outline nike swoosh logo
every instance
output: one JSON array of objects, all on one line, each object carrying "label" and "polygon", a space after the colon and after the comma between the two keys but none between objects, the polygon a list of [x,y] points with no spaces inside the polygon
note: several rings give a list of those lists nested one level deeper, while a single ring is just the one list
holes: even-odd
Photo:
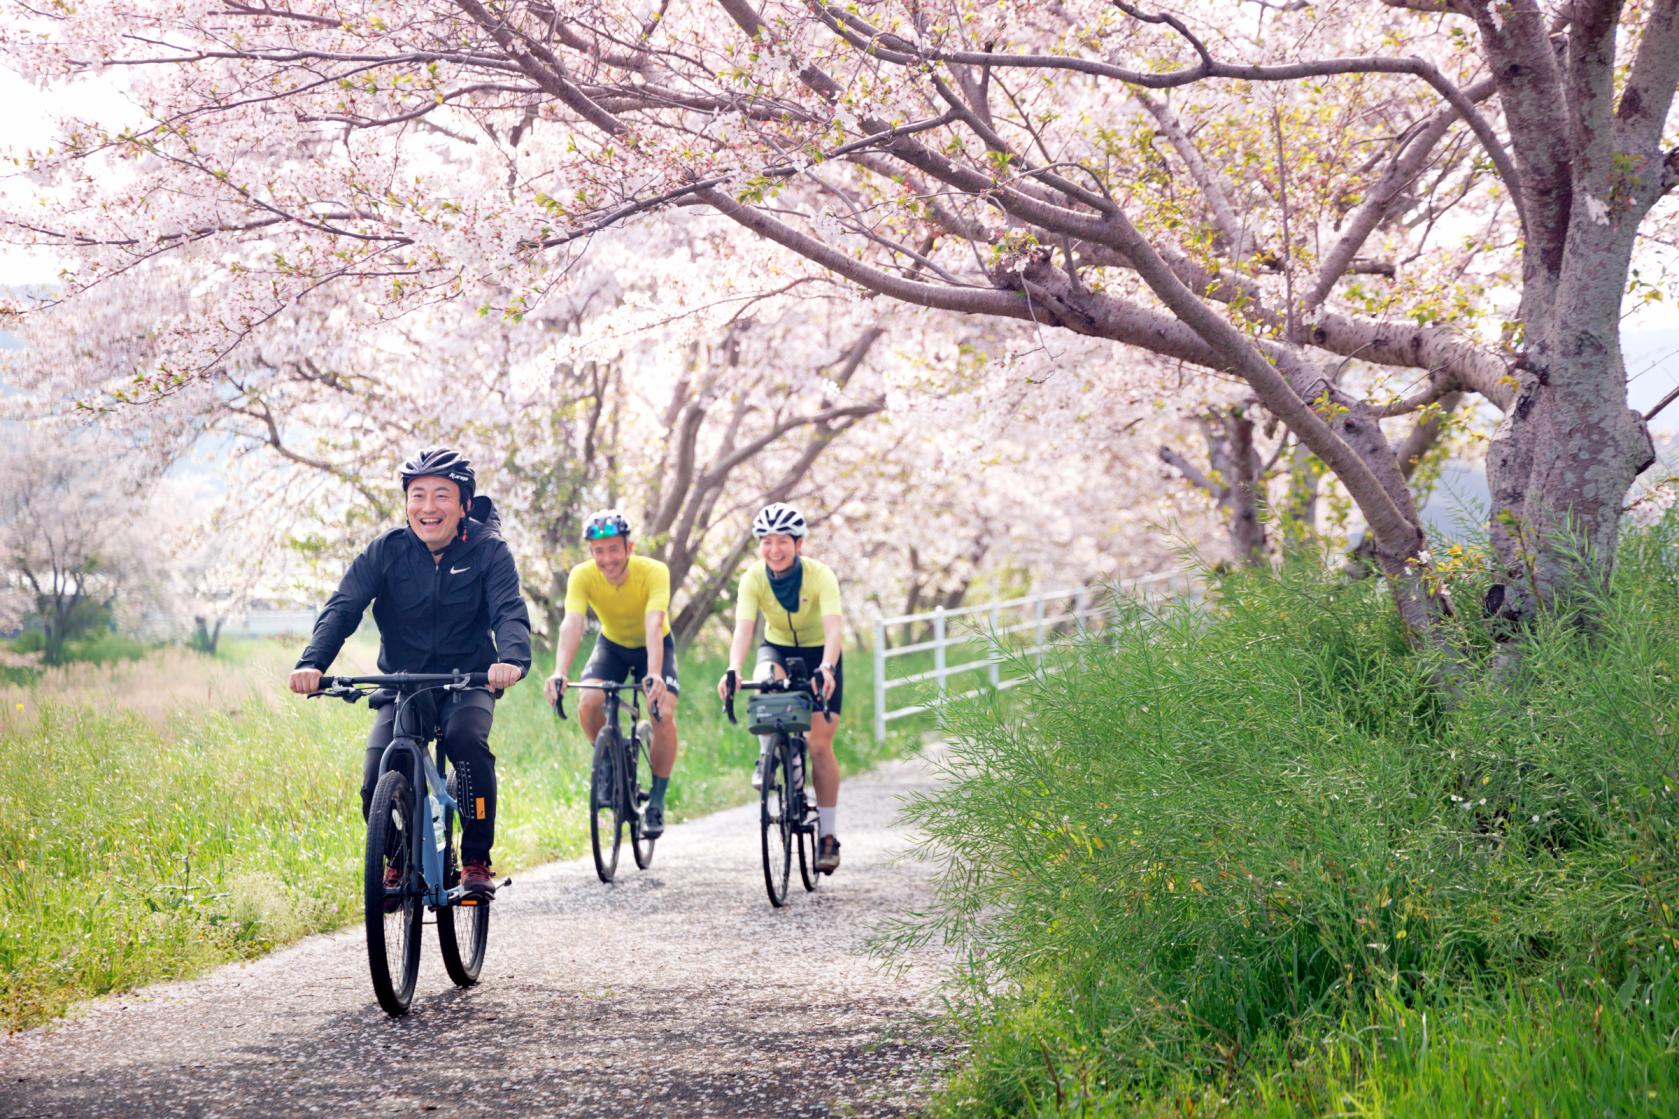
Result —
[{"label": "nike swoosh logo", "polygon": [[451,567],[450,572],[451,575],[457,575],[470,570],[470,565],[468,566],[459,568]]}]

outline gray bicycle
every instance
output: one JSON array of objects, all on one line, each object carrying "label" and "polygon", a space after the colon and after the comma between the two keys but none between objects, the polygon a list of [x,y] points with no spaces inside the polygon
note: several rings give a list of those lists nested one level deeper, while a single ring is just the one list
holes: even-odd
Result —
[{"label": "gray bicycle", "polygon": [[435,913],[439,945],[447,974],[461,988],[477,984],[487,948],[490,906],[485,898],[463,891],[455,834],[460,813],[454,772],[447,772],[440,725],[417,729],[403,719],[414,697],[427,691],[460,691],[487,686],[487,674],[397,674],[354,677],[326,677],[311,697],[328,696],[354,703],[383,688],[397,692],[396,732],[382,755],[368,814],[364,866],[364,913],[371,980],[380,1006],[391,1016],[405,1015],[411,1004],[418,974],[423,914],[428,909]]}]

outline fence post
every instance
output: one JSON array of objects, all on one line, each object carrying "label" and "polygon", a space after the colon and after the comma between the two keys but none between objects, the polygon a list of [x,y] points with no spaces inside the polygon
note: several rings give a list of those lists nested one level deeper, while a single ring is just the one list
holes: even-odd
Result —
[{"label": "fence post", "polygon": [[1080,636],[1084,635],[1087,627],[1086,620],[1089,588],[1087,584],[1078,589],[1074,610],[1076,631]]},{"label": "fence post", "polygon": [[1000,618],[998,605],[993,601],[990,610],[990,622],[992,647],[988,654],[989,659],[988,672],[990,685],[994,690],[1000,688],[1000,652],[1001,638],[999,634]]},{"label": "fence post", "polygon": [[945,699],[947,686],[946,677],[947,667],[946,644],[946,619],[943,605],[935,608],[933,623],[935,668],[938,694],[941,700]]},{"label": "fence post", "polygon": [[1035,636],[1034,644],[1037,663],[1041,670],[1043,663],[1043,647],[1045,639],[1045,594],[1041,592],[1035,597],[1034,604]]},{"label": "fence post", "polygon": [[884,742],[886,735],[886,690],[887,686],[886,671],[886,627],[883,619],[877,619],[875,623],[874,668],[874,693],[875,735],[877,742]]}]

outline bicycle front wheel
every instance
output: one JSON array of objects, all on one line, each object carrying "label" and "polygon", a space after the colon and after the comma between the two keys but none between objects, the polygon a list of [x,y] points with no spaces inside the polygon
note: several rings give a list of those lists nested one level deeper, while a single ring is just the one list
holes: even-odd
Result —
[{"label": "bicycle front wheel", "polygon": [[[437,913],[437,931],[440,949],[446,971],[456,986],[469,987],[478,983],[487,947],[491,906],[482,897],[464,897]],[[457,848],[456,824],[458,817],[454,811],[445,811],[447,842],[445,874],[446,887],[452,891],[460,882],[460,861]],[[450,772],[448,785],[451,798],[458,801],[456,775]]]},{"label": "bicycle front wheel", "polygon": [[760,832],[765,884],[772,905],[779,908],[786,904],[791,862],[792,839],[789,786],[783,750],[778,747],[770,750],[766,757],[761,794]]},{"label": "bicycle front wheel", "polygon": [[611,883],[615,877],[622,835],[624,792],[625,783],[622,772],[622,752],[616,727],[608,723],[597,735],[590,785],[590,829],[592,850],[597,874],[603,883]]},{"label": "bicycle front wheel", "polygon": [[649,750],[637,734],[632,750],[627,751],[630,776],[628,784],[630,802],[633,806],[633,811],[630,815],[630,829],[632,844],[632,854],[637,867],[644,870],[649,868],[653,858],[655,839],[643,837],[641,823],[641,814],[646,794],[643,784],[644,777],[650,786],[652,777]]},{"label": "bicycle front wheel", "polygon": [[391,1016],[400,1016],[408,1011],[416,984],[419,965],[423,904],[419,868],[414,865],[414,808],[408,780],[398,772],[386,772],[377,784],[370,805],[364,867],[364,900],[366,935],[371,979],[380,1006]]}]

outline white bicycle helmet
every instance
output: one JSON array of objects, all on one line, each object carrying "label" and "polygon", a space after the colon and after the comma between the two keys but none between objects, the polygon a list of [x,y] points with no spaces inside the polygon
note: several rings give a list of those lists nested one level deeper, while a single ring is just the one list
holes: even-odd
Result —
[{"label": "white bicycle helmet", "polygon": [[806,521],[796,508],[786,503],[777,502],[764,507],[754,518],[752,529],[754,537],[760,539],[771,534],[779,534],[802,539],[806,534]]}]

